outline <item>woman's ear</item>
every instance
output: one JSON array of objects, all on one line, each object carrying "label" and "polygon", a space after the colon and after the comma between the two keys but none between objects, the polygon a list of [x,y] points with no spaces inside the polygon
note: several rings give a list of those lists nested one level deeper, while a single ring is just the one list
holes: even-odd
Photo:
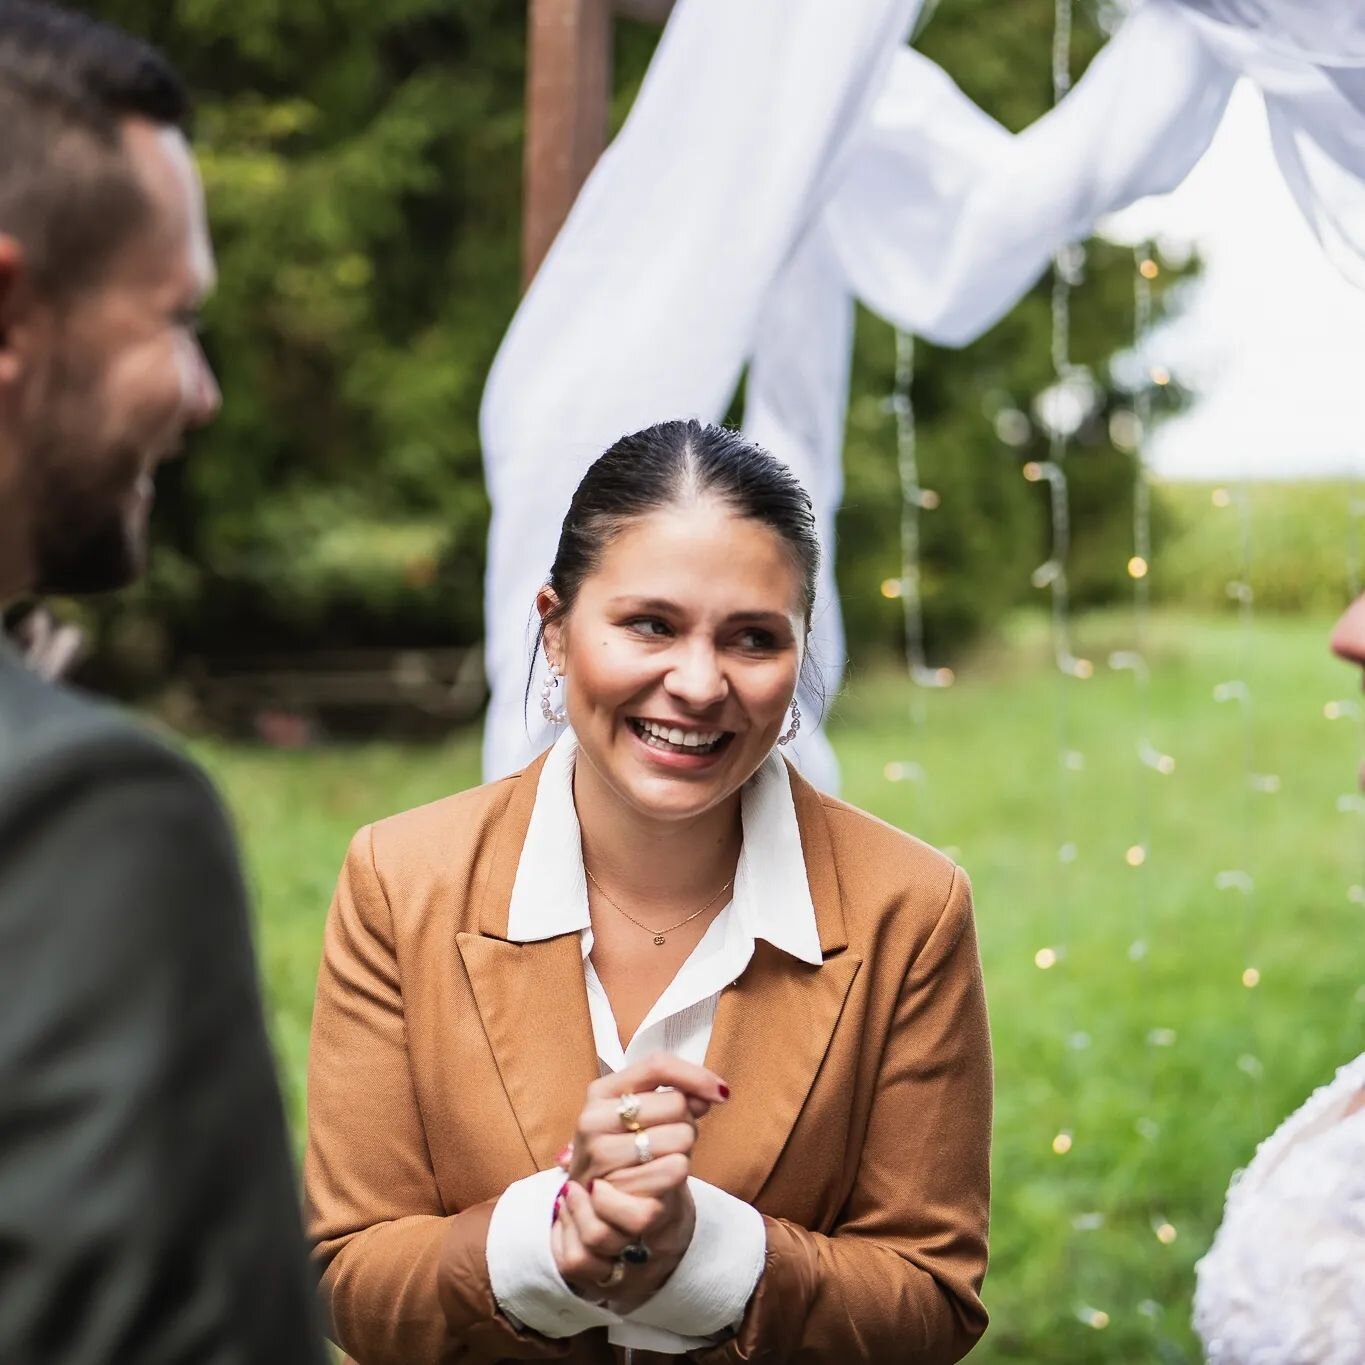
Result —
[{"label": "woman's ear", "polygon": [[537,594],[535,606],[542,623],[542,646],[547,660],[562,669],[563,665],[562,637],[563,633],[562,620],[555,617],[560,608],[559,597],[547,583]]}]

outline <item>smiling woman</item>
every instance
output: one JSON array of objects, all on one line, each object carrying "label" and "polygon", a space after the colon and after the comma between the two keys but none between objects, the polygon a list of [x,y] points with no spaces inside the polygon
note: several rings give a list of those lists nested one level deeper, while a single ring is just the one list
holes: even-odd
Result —
[{"label": "smiling woman", "polygon": [[991,1079],[988,1037],[967,877],[934,850],[809,786],[779,753],[800,724],[793,698],[804,666],[818,555],[811,501],[787,468],[731,430],[672,421],[622,439],[589,470],[568,509],[551,575],[538,596],[543,711],[564,733],[522,774],[364,829],[354,841],[329,919],[310,1061],[308,1188],[312,1234],[335,1338],[363,1365],[559,1356],[586,1363],[684,1354],[701,1361],[959,1359],[985,1328],[979,1290],[985,1267]]},{"label": "smiling woman", "polygon": [[[648,819],[702,819],[735,835],[697,843],[711,852],[683,863],[693,880],[738,851],[737,794],[781,734],[802,668],[820,558],[814,518],[805,492],[785,468],[733,431],[676,421],[624,438],[591,467],[572,499],[548,582],[539,595],[540,639],[552,676],[567,680],[567,715],[587,766],[575,786],[594,809],[629,808]],[[666,887],[637,888],[657,903],[660,894],[688,895],[671,877]],[[602,857],[611,858],[611,847],[641,847],[618,836],[603,839]]]}]

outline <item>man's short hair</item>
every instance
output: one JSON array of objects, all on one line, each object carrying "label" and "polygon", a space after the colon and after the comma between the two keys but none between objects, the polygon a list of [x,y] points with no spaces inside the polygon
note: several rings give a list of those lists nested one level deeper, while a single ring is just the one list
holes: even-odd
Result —
[{"label": "man's short hair", "polygon": [[131,116],[186,130],[191,106],[184,86],[164,58],[148,44],[94,18],[36,0],[0,0],[0,235],[12,236],[23,245],[30,279],[43,296],[59,300],[98,280],[112,258],[144,222],[149,206],[123,145],[122,124]]}]

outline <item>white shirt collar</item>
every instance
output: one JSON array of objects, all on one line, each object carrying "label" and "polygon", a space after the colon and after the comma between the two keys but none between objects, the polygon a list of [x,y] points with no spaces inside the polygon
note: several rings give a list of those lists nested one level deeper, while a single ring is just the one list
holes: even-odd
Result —
[{"label": "white shirt collar", "polygon": [[[808,964],[819,965],[823,958],[786,763],[774,749],[741,791],[742,845],[730,908],[737,927],[751,940],[761,939]],[[591,928],[580,829],[573,798],[572,783],[577,744],[572,731],[566,730],[550,751],[539,778],[536,797],[518,865],[508,913],[507,939],[516,942],[538,941]]]}]

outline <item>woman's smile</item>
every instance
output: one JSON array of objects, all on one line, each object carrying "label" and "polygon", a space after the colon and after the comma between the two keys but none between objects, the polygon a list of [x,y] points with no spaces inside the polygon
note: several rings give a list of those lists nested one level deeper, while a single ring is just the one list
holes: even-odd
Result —
[{"label": "woman's smile", "polygon": [[657,764],[677,772],[692,772],[707,771],[717,765],[734,738],[735,731],[712,727],[702,727],[694,724],[632,716],[626,719],[625,728],[646,762]]}]

